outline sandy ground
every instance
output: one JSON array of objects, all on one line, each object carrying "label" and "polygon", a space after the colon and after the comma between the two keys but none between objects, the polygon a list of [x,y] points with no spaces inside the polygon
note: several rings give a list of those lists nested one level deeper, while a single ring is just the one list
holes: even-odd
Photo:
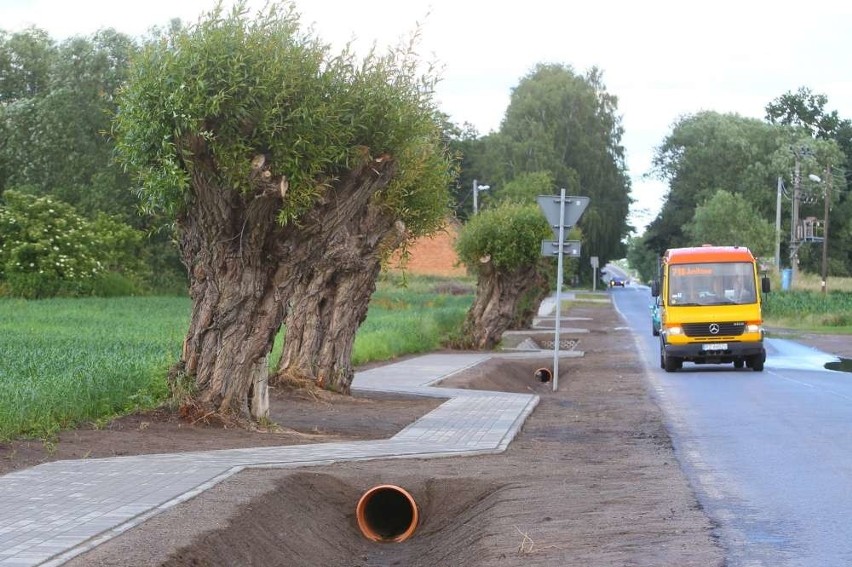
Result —
[{"label": "sandy ground", "polygon": [[[585,356],[562,361],[558,392],[534,378],[534,369],[550,366],[552,359],[514,360],[494,358],[455,377],[446,386],[538,393],[542,399],[509,449],[498,455],[421,460],[393,459],[297,469],[256,469],[242,472],[194,498],[168,510],[66,564],[72,566],[234,566],[542,566],[724,566],[724,554],[677,461],[659,408],[649,393],[643,368],[626,344],[634,344],[611,305],[580,304],[566,315],[590,318],[571,323],[591,330],[576,337],[576,346]],[[106,428],[65,431],[54,448],[30,441],[0,446],[0,473],[50,460],[277,444],[311,443],[389,437],[436,406],[441,400],[368,400],[297,390],[277,390],[272,398],[273,418],[280,428],[255,432],[227,429],[211,424],[188,424],[163,411],[121,418]],[[402,543],[371,542],[358,530],[354,507],[365,491],[379,484],[392,484],[408,490],[417,503],[420,519],[414,535]]]}]

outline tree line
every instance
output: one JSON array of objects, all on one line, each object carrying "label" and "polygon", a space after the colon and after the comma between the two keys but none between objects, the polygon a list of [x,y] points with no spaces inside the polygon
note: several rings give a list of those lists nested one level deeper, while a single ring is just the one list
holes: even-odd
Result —
[{"label": "tree line", "polygon": [[[829,110],[827,97],[802,87],[796,91],[787,92],[767,104],[764,120],[708,111],[681,117],[655,151],[653,175],[666,182],[669,188],[661,210],[642,236],[630,240],[628,258],[647,281],[656,276],[656,259],[667,248],[707,243],[749,246],[767,267],[774,265],[777,253],[780,263],[775,270],[793,267],[813,273],[847,276],[852,274],[852,204],[848,189],[852,167],[852,122]],[[829,228],[826,251],[827,265],[823,266],[822,231],[827,219]],[[807,239],[803,220],[820,229],[811,240]],[[798,228],[794,234],[792,212],[794,200],[798,208]]]},{"label": "tree line", "polygon": [[[492,348],[507,326],[525,324],[552,286],[553,261],[540,257],[538,244],[551,233],[535,202],[536,194],[555,194],[564,186],[569,194],[590,196],[592,203],[571,238],[582,239],[584,259],[596,254],[604,261],[623,256],[631,189],[624,162],[617,98],[607,92],[599,69],[582,74],[565,64],[537,64],[514,90],[500,130],[482,137],[467,125],[453,125],[434,103],[436,74],[416,56],[416,36],[385,54],[337,52],[302,27],[292,3],[274,2],[253,16],[242,3],[226,12],[219,6],[189,27],[176,20],[140,40],[109,30],[57,43],[38,28],[0,36],[0,293],[28,297],[188,292],[193,304],[181,356],[169,373],[176,390],[192,392],[194,410],[257,419],[266,415],[268,383],[304,377],[325,388],[347,392],[352,379],[351,349],[385,259],[417,238],[440,230],[450,214],[467,222],[458,244],[458,252],[478,280],[477,297],[465,323],[464,347]],[[474,178],[491,185],[478,215],[472,215],[469,188]],[[278,367],[269,372],[268,361],[276,334],[287,330]]]}]

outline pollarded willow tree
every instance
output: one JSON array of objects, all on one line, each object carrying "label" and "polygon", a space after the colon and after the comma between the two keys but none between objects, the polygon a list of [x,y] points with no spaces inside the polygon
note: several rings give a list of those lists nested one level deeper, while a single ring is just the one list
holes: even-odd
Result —
[{"label": "pollarded willow tree", "polygon": [[[195,404],[203,411],[260,418],[267,413],[268,354],[287,314],[303,318],[307,328],[318,311],[309,305],[314,300],[331,311],[330,320],[339,321],[347,309],[365,313],[369,294],[352,290],[371,290],[383,249],[439,227],[446,211],[452,168],[441,141],[439,123],[432,99],[434,79],[424,72],[411,49],[398,49],[380,57],[373,52],[359,62],[348,49],[335,56],[326,45],[302,30],[292,2],[273,3],[252,20],[241,2],[226,15],[220,5],[194,25],[148,43],[134,63],[129,81],[121,94],[114,128],[120,159],[140,176],[143,203],[172,215],[178,231],[180,252],[189,274],[192,313],[177,370],[195,380]],[[362,316],[348,318],[311,348],[318,352],[335,340],[320,381],[347,391],[351,377],[346,359]]]},{"label": "pollarded willow tree", "polygon": [[481,349],[493,349],[517,316],[521,302],[538,304],[550,289],[549,275],[554,273],[551,260],[540,256],[541,241],[552,237],[552,231],[537,205],[516,203],[507,201],[473,216],[463,228],[456,243],[456,250],[460,259],[477,278],[477,289],[473,304],[466,315],[461,335],[465,344],[460,346]]}]

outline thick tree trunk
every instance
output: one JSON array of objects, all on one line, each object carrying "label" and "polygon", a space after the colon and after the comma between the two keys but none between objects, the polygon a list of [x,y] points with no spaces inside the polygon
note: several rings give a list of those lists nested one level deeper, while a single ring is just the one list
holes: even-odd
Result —
[{"label": "thick tree trunk", "polygon": [[195,378],[199,412],[211,412],[243,418],[262,418],[268,414],[267,380],[268,376],[268,357],[275,335],[283,319],[281,296],[285,294],[286,266],[282,266],[280,244],[283,234],[274,217],[281,203],[278,191],[262,191],[245,199],[201,176],[193,178],[195,202],[180,221],[182,258],[190,274],[190,293],[193,303],[189,329],[184,343],[182,357],[183,372]]},{"label": "thick tree trunk", "polygon": [[344,393],[348,393],[354,373],[351,362],[355,333],[366,316],[369,300],[375,289],[375,284],[380,268],[379,263],[364,262],[363,270],[341,270],[331,265],[318,266],[307,281],[303,282],[294,294],[294,301],[286,319],[286,336],[278,369],[279,377],[296,377],[314,380],[321,387]]},{"label": "thick tree trunk", "polygon": [[278,378],[294,377],[315,380],[320,387],[348,394],[354,374],[351,361],[356,332],[366,317],[370,299],[375,290],[383,253],[396,248],[404,239],[404,226],[396,222],[379,207],[370,205],[365,213],[338,227],[334,245],[326,256],[302,277],[294,291],[290,308],[285,321],[286,336],[278,368]]},{"label": "thick tree trunk", "polygon": [[543,268],[538,270],[530,270],[528,273],[529,277],[535,281],[530,281],[530,287],[527,293],[518,299],[518,305],[515,316],[509,326],[510,329],[518,330],[529,329],[532,325],[534,319],[537,315],[541,303],[550,293],[550,282],[547,277],[547,270]]},{"label": "thick tree trunk", "polygon": [[[260,157],[253,161],[253,193],[241,195],[219,185],[215,164],[200,141],[193,149],[192,202],[179,220],[181,255],[190,275],[190,293],[193,303],[190,327],[185,339],[180,370],[195,380],[198,411],[257,418],[266,417],[268,410],[268,356],[288,309],[298,308],[300,297],[292,295],[316,268],[330,265],[326,255],[339,259],[350,237],[369,242],[382,239],[383,234],[355,233],[342,229],[366,215],[375,193],[387,185],[393,173],[392,160],[386,159],[372,160],[349,173],[344,180],[329,187],[316,205],[297,223],[282,228],[277,221],[277,214],[286,195],[286,180],[272,178]],[[349,304],[351,290],[346,288],[334,303]],[[333,359],[348,358],[351,346]],[[352,302],[356,318],[364,319]],[[336,365],[330,364],[330,375],[338,371]],[[340,328],[348,328],[352,323],[342,323]],[[368,265],[362,272],[372,274]]]},{"label": "thick tree trunk", "polygon": [[509,272],[496,271],[490,262],[480,268],[474,302],[467,314],[463,327],[462,336],[467,337],[467,346],[478,349],[491,350],[500,342],[503,334],[510,326],[516,315],[519,300],[533,289],[541,285],[541,279],[533,269],[520,269]]}]

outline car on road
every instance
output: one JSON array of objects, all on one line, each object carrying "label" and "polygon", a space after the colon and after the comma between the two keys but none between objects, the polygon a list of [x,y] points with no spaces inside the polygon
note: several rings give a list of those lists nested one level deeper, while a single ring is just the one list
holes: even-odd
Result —
[{"label": "car on road", "polygon": [[627,282],[626,278],[618,276],[612,276],[609,282],[610,287],[625,287]]},{"label": "car on road", "polygon": [[661,327],[660,298],[659,296],[652,298],[652,302],[650,304],[651,327],[653,336],[659,336]]}]

